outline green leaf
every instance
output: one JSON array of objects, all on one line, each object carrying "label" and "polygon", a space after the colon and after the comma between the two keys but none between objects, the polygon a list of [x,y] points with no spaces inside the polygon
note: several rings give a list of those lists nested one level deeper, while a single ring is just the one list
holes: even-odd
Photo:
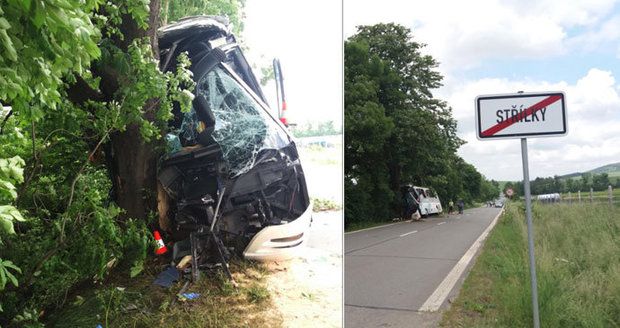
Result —
[{"label": "green leaf", "polygon": [[22,5],[25,10],[26,11],[30,11],[31,4],[31,0],[22,0],[21,3]]},{"label": "green leaf", "polygon": [[6,260],[7,261],[3,261],[2,264],[5,267],[10,268],[17,272],[22,273],[21,269],[14,264],[13,265],[12,261]]},{"label": "green leaf", "polygon": [[6,54],[9,59],[13,61],[17,61],[17,54],[12,42],[10,38],[6,32],[6,30],[0,30],[0,38],[3,44],[6,51]]},{"label": "green leaf", "polygon": [[13,223],[10,216],[6,214],[0,213],[0,230],[3,230],[5,233],[10,234],[15,234]]},{"label": "green leaf", "polygon": [[15,287],[18,287],[18,281],[16,277],[11,273],[8,270],[4,273],[6,273],[6,275]]},{"label": "green leaf", "polygon": [[38,28],[40,28],[43,24],[45,20],[45,9],[43,8],[35,8],[34,13],[34,15],[31,15],[31,19],[34,25]]},{"label": "green leaf", "polygon": [[3,266],[1,260],[0,263],[0,290],[3,290],[6,284],[7,280],[5,271],[6,271]]},{"label": "green leaf", "polygon": [[8,181],[2,180],[0,180],[0,193],[4,191],[8,193],[9,195],[13,200],[17,198],[17,194],[15,186],[12,183]]},{"label": "green leaf", "polygon": [[0,17],[0,29],[4,29],[5,30],[11,28],[11,26],[7,20],[3,17]]}]

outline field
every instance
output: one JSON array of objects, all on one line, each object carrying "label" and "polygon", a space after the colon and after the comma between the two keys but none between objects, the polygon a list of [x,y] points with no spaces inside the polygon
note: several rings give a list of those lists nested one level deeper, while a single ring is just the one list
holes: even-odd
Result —
[{"label": "field", "polygon": [[[593,198],[603,198],[608,199],[608,192],[609,191],[606,190],[602,191],[597,191],[593,192]],[[620,188],[615,188],[613,189],[612,190],[612,196],[613,200],[617,201],[620,200]],[[588,200],[589,198],[589,191],[582,191],[581,194],[582,200]],[[571,200],[572,199],[577,199],[578,195],[578,193],[573,191],[570,195]],[[569,197],[569,193],[562,193],[561,196],[564,199]]]},{"label": "field", "polygon": [[[587,204],[559,204],[549,205],[535,204],[533,210],[536,260],[541,327],[619,327],[620,321],[620,207],[603,204],[594,205]],[[446,327],[532,327],[532,313],[527,246],[527,235],[523,203],[509,203],[505,212],[489,237],[477,261],[465,282],[459,296],[444,315],[441,326]]]},{"label": "field", "polygon": [[339,209],[342,205],[343,190],[342,185],[343,178],[342,173],[342,144],[337,144],[331,147],[309,146],[303,146],[298,149],[303,167],[310,196],[316,201],[323,204],[334,204],[331,209]]}]

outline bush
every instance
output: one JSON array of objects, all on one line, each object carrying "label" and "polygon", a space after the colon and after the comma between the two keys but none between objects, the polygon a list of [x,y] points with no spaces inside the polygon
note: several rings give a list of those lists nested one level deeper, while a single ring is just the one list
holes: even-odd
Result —
[{"label": "bush", "polygon": [[103,170],[89,169],[77,185],[78,195],[65,213],[51,213],[50,218],[32,219],[20,226],[18,235],[9,238],[0,256],[9,259],[22,268],[25,274],[23,284],[20,289],[7,290],[0,295],[5,302],[5,311],[6,319],[13,317],[25,309],[43,309],[62,306],[68,292],[79,283],[102,281],[117,263],[122,263],[124,269],[131,267],[132,276],[140,272],[149,244],[149,235],[144,223],[136,220],[118,221],[120,209],[112,204],[107,204],[107,193],[109,182]]}]

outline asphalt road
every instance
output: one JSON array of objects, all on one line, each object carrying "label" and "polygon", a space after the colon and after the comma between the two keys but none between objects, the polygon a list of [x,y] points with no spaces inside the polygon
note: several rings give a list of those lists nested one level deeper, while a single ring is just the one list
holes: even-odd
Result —
[{"label": "asphalt road", "polygon": [[[437,312],[424,312],[418,311],[457,263],[491,223],[501,210],[498,208],[478,208],[467,210],[463,214],[429,218],[421,222],[405,222],[345,235],[345,327],[435,327],[441,315]],[[449,295],[453,297],[466,275],[464,274]],[[445,308],[447,302],[443,302],[442,308]]]}]

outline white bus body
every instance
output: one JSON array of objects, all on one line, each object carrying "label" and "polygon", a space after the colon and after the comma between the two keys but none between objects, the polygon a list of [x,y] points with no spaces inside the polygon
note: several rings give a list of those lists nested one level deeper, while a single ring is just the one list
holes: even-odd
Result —
[{"label": "white bus body", "polygon": [[420,210],[422,215],[426,216],[434,214],[438,214],[442,212],[442,207],[438,195],[432,190],[425,187],[421,187],[415,186],[413,187],[420,198]]}]

